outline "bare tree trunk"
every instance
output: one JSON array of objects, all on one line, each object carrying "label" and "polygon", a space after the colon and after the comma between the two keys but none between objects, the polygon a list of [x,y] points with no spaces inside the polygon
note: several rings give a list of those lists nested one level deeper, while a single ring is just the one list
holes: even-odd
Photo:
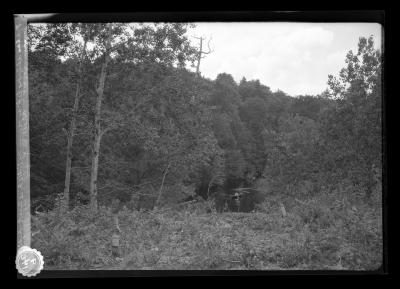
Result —
[{"label": "bare tree trunk", "polygon": [[69,196],[71,172],[72,154],[72,149],[73,141],[76,125],[76,117],[79,105],[80,95],[80,88],[82,76],[82,64],[86,50],[87,40],[85,39],[84,45],[81,53],[79,66],[78,73],[78,79],[76,87],[74,104],[71,122],[70,127],[68,134],[67,153],[66,168],[65,183],[63,197],[63,206],[62,211],[68,211],[69,205]]},{"label": "bare tree trunk", "polygon": [[202,40],[203,40],[200,36],[200,47],[198,55],[196,73],[198,75],[200,74],[199,67],[200,69],[200,64],[202,56]]},{"label": "bare tree trunk", "polygon": [[24,246],[31,246],[31,225],[30,202],[30,166],[29,125],[28,68],[27,41],[27,18],[17,15],[15,18],[15,41],[16,81],[16,138],[17,160],[17,250]]},{"label": "bare tree trunk", "polygon": [[171,162],[169,162],[167,167],[166,168],[165,172],[164,172],[162,181],[159,191],[157,199],[155,203],[155,206],[153,207],[157,207],[159,203],[162,193],[162,191],[166,175],[167,175],[169,167],[170,167]]},{"label": "bare tree trunk", "polygon": [[97,189],[98,167],[100,149],[101,137],[102,136],[100,123],[101,117],[101,106],[103,97],[105,81],[107,70],[107,66],[110,60],[109,52],[110,48],[111,36],[111,23],[108,26],[108,36],[106,44],[106,51],[104,57],[104,62],[103,62],[99,81],[99,85],[96,90],[97,95],[96,104],[94,126],[95,128],[94,135],[93,151],[92,158],[91,175],[90,184],[90,201],[91,207],[93,211],[97,211]]},{"label": "bare tree trunk", "polygon": [[200,46],[197,59],[197,65],[196,72],[197,76],[200,76],[200,67],[201,59],[205,57],[202,55],[206,55],[209,54],[213,52],[210,47],[209,44],[211,40],[211,38],[209,39],[208,44],[208,51],[203,51],[203,44],[202,46],[203,41],[203,37],[194,37],[200,40]]}]

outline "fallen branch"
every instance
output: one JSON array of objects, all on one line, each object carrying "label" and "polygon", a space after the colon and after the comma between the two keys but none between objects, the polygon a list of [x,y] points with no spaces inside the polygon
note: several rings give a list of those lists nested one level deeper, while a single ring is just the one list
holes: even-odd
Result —
[{"label": "fallen branch", "polygon": [[251,193],[246,191],[248,190],[257,191],[257,189],[249,188],[238,188],[234,189],[231,190],[241,192],[247,193]]},{"label": "fallen branch", "polygon": [[192,203],[194,203],[198,200],[191,200],[189,201],[188,201],[176,204],[179,206],[184,205],[186,205]]}]

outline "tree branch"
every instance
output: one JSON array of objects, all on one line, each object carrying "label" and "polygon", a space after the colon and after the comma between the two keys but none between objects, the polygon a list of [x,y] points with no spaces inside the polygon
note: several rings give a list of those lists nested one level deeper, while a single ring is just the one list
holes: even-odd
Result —
[{"label": "tree branch", "polygon": [[161,196],[164,183],[166,175],[168,172],[168,170],[171,164],[171,161],[170,161],[167,166],[163,175],[162,183],[161,184],[159,191],[157,200],[156,201],[155,206],[156,208],[158,204]]},{"label": "tree branch", "polygon": [[201,51],[202,54],[209,54],[213,52],[213,49],[212,51],[209,45],[212,38],[211,36],[208,42],[208,52]]},{"label": "tree branch", "polygon": [[116,125],[110,125],[110,126],[106,128],[100,133],[100,134],[102,138],[104,134],[111,130],[116,128],[118,126]]}]

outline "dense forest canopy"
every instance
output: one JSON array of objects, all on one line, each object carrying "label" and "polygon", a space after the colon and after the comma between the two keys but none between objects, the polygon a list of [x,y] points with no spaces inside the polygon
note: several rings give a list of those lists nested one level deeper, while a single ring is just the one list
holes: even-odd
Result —
[{"label": "dense forest canopy", "polygon": [[[251,211],[255,204],[272,193],[296,196],[303,194],[318,194],[322,191],[334,191],[343,184],[350,184],[366,201],[381,184],[382,161],[381,68],[381,51],[374,49],[374,38],[359,38],[358,51],[349,52],[337,77],[327,75],[328,89],[321,94],[292,97],[279,90],[274,92],[265,84],[244,78],[237,84],[228,72],[219,74],[213,81],[187,69],[189,63],[195,63],[199,50],[189,42],[187,33],[192,26],[181,23],[166,24],[61,24],[29,25],[28,30],[31,172],[31,185],[32,209],[51,210],[60,196],[68,196],[68,207],[95,201],[104,206],[117,199],[126,206],[137,209],[171,205],[193,196],[215,200],[220,210],[228,201],[228,207],[233,210],[236,204],[229,201],[237,188],[254,187],[255,183],[262,180],[265,189],[245,194],[241,211]],[[97,154],[98,167],[93,166]],[[70,176],[65,176],[70,166]]]}]

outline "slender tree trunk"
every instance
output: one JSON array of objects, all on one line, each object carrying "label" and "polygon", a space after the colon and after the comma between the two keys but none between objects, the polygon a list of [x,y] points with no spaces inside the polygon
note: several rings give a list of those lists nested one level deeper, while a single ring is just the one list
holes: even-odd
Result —
[{"label": "slender tree trunk", "polygon": [[[100,133],[101,135],[100,128],[100,122],[96,116],[95,124],[96,123],[94,144],[93,150],[92,161],[91,171],[90,188],[90,202],[93,210],[96,211],[97,209],[97,187],[98,167],[98,163],[100,148],[100,137],[101,139]],[[96,115],[97,117],[97,112]]]},{"label": "slender tree trunk", "polygon": [[107,71],[107,67],[110,60],[109,52],[111,39],[111,24],[109,24],[108,29],[108,36],[106,44],[106,50],[104,57],[104,61],[102,65],[100,77],[99,81],[99,85],[96,90],[97,95],[95,113],[94,128],[95,126],[93,147],[92,162],[91,170],[90,187],[90,201],[91,207],[94,212],[97,211],[97,189],[98,167],[101,138],[102,135],[100,123],[101,117],[101,106],[103,97],[105,81]]},{"label": "slender tree trunk", "polygon": [[119,220],[118,216],[119,212],[119,208],[115,208],[117,209],[113,212],[113,215],[114,231],[111,238],[112,240],[112,255],[115,257],[120,257],[121,254],[120,249],[120,240],[121,230],[119,226]]},{"label": "slender tree trunk", "polygon": [[71,122],[70,127],[68,134],[67,153],[66,168],[65,183],[63,197],[63,212],[67,211],[69,207],[69,196],[71,172],[72,154],[72,149],[73,141],[76,125],[76,118],[79,105],[80,95],[80,88],[82,77],[82,64],[86,50],[87,41],[85,40],[81,55],[80,60],[78,71],[78,79],[76,87],[74,104]]},{"label": "slender tree trunk", "polygon": [[198,60],[197,64],[196,73],[198,76],[200,73],[200,71],[199,71],[201,59],[202,53],[202,38],[200,38],[200,47],[198,55]]},{"label": "slender tree trunk", "polygon": [[214,177],[212,177],[208,185],[207,192],[207,199],[209,199],[209,193],[210,187],[214,179]]},{"label": "slender tree trunk", "polygon": [[155,206],[153,207],[157,207],[161,198],[162,192],[163,187],[166,175],[167,175],[168,171],[169,168],[171,163],[169,162],[164,173],[161,185],[159,191],[157,199],[155,203]]}]

